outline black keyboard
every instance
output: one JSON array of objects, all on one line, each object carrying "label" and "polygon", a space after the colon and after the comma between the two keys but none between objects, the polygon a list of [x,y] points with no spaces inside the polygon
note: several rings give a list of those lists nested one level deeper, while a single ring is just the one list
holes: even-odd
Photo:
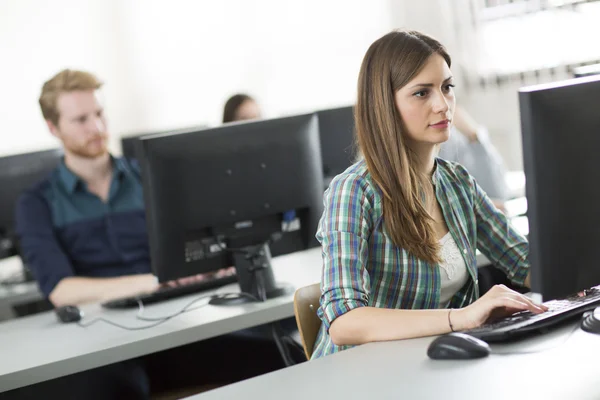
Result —
[{"label": "black keyboard", "polygon": [[155,303],[183,296],[221,287],[225,285],[237,282],[238,280],[236,275],[233,275],[215,279],[211,279],[189,284],[182,285],[174,287],[163,287],[153,293],[130,297],[117,299],[106,302],[102,304],[103,307],[111,309],[119,309],[139,307],[139,300],[144,305]]},{"label": "black keyboard", "polygon": [[573,296],[558,300],[552,300],[544,303],[550,310],[540,314],[534,314],[529,311],[520,312],[499,320],[464,332],[488,342],[501,342],[511,340],[538,331],[552,327],[565,321],[581,315],[586,311],[593,309],[600,305],[600,287],[596,287],[585,292],[584,296]]}]

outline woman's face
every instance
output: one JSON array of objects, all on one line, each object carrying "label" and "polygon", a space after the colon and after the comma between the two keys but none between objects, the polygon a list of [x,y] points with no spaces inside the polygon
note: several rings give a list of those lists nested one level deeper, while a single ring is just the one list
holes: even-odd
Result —
[{"label": "woman's face", "polygon": [[455,99],[451,71],[443,57],[438,54],[433,54],[427,61],[423,69],[410,81],[395,93],[395,103],[404,124],[406,138],[409,144],[438,144],[448,140],[455,107]]},{"label": "woman's face", "polygon": [[255,101],[251,100],[245,100],[239,106],[235,113],[235,121],[257,119],[261,118],[261,114],[260,109],[258,105]]}]

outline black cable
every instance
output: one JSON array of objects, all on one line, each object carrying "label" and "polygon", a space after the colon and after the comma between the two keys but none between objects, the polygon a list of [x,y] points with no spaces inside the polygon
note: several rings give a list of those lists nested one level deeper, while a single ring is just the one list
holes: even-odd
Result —
[{"label": "black cable", "polygon": [[287,346],[283,342],[277,331],[277,328],[274,322],[271,325],[271,333],[277,347],[286,367],[295,365],[295,363],[291,357],[288,350]]},{"label": "black cable", "polygon": [[494,355],[510,355],[529,354],[533,354],[543,352],[550,350],[555,349],[567,343],[567,342],[580,327],[578,322],[576,325],[562,342],[550,347],[534,350],[517,351],[499,352],[492,351],[491,354]]},{"label": "black cable", "polygon": [[290,336],[288,335],[284,335],[283,338],[287,343],[293,347],[302,354],[304,354],[304,348]]},{"label": "black cable", "polygon": [[232,292],[227,292],[229,293],[218,293],[213,295],[212,298],[226,298],[231,299],[248,298],[256,302],[261,302],[261,300],[255,296],[249,293],[245,292],[240,292],[236,293]]}]

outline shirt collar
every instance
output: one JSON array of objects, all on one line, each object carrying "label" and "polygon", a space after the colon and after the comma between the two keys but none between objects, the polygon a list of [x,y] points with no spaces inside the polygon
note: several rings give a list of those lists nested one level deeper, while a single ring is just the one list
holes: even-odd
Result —
[{"label": "shirt collar", "polygon": [[[63,184],[67,190],[71,193],[75,192],[78,186],[79,185],[84,183],[81,178],[69,169],[66,165],[63,156],[63,158],[58,168],[60,178]],[[110,156],[113,167],[113,179],[116,177],[121,178],[126,172],[126,167],[124,163],[123,159],[119,159],[115,158],[112,155]]]}]

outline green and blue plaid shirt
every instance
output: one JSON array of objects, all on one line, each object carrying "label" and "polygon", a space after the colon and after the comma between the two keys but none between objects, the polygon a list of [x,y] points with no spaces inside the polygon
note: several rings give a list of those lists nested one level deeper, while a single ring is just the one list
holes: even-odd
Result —
[{"label": "green and blue plaid shirt", "polygon": [[[364,161],[360,161],[333,179],[324,196],[325,209],[317,233],[323,252],[322,294],[318,314],[322,321],[312,358],[317,358],[346,349],[351,346],[335,346],[327,332],[336,318],[355,308],[366,306],[395,309],[438,309],[441,289],[440,267],[413,257],[403,249],[396,247],[386,232],[383,224],[382,193],[373,181]],[[446,307],[459,308],[474,302],[479,296],[477,281],[476,249],[480,250],[493,264],[502,269],[513,283],[522,285],[529,271],[527,240],[513,228],[504,214],[498,211],[465,168],[460,165],[437,158],[435,171],[432,177],[435,188],[435,194],[450,232],[463,255],[469,274],[467,282],[452,298]]]}]

